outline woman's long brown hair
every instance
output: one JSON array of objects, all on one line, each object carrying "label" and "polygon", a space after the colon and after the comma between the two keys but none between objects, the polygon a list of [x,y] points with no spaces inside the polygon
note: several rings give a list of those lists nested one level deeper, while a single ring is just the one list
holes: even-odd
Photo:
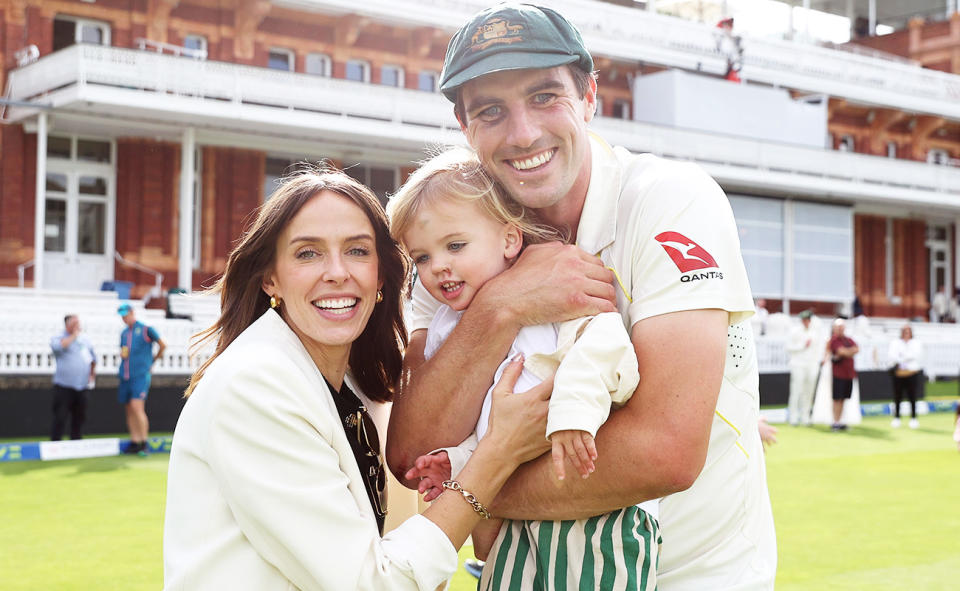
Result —
[{"label": "woman's long brown hair", "polygon": [[192,376],[184,397],[191,394],[212,362],[249,326],[269,308],[269,299],[262,287],[263,278],[274,266],[278,240],[285,228],[308,201],[322,191],[331,191],[350,199],[364,211],[374,230],[383,298],[375,307],[363,331],[352,345],[349,360],[350,371],[363,393],[373,400],[384,401],[392,399],[402,366],[402,351],[408,339],[403,319],[401,292],[407,271],[407,262],[400,249],[390,236],[384,211],[374,194],[366,187],[341,171],[323,165],[297,172],[286,178],[268,200],[260,206],[256,219],[244,233],[228,258],[223,275],[208,292],[220,295],[221,314],[217,321],[210,327],[193,336],[191,349],[195,351],[216,338],[215,351]]}]

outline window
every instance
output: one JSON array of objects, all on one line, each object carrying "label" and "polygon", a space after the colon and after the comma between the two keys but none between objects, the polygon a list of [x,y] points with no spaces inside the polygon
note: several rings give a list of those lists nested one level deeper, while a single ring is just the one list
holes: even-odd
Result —
[{"label": "window", "polygon": [[387,200],[388,195],[396,191],[398,184],[398,172],[396,168],[371,166],[359,164],[351,166],[345,166],[344,171],[353,178],[370,188],[377,196],[382,204],[385,205]]},{"label": "window", "polygon": [[755,197],[730,194],[729,200],[735,215],[745,266],[754,295],[762,297],[835,302],[849,301],[853,296],[853,216],[851,207]]},{"label": "window", "polygon": [[185,53],[186,55],[200,59],[206,59],[208,52],[207,40],[204,36],[191,34],[185,36],[183,42],[183,47],[190,51]]},{"label": "window", "polygon": [[438,84],[439,76],[436,72],[430,71],[421,71],[418,76],[418,89],[422,91],[431,92],[436,92],[438,89]]},{"label": "window", "polygon": [[86,19],[59,15],[54,18],[53,41],[53,50],[56,51],[78,43],[86,43],[104,45],[110,45],[110,28],[107,23]]},{"label": "window", "polygon": [[843,135],[837,148],[839,151],[852,152],[855,150],[855,142],[853,136],[849,135]]},{"label": "window", "polygon": [[286,173],[288,168],[295,163],[294,161],[280,157],[273,157],[267,156],[265,163],[265,171],[263,189],[263,200],[267,201],[279,185],[279,181]]},{"label": "window", "polygon": [[370,67],[368,62],[357,60],[350,60],[346,62],[345,79],[361,82],[370,82]]},{"label": "window", "polygon": [[294,54],[290,49],[274,48],[269,51],[267,67],[271,69],[290,71],[294,71]]},{"label": "window", "polygon": [[887,157],[892,158],[897,158],[897,146],[896,142],[890,141],[886,145],[886,153]]},{"label": "window", "polygon": [[631,119],[630,110],[630,104],[628,100],[618,99],[614,101],[612,117],[616,118],[625,119]]},{"label": "window", "polygon": [[108,141],[55,136],[49,136],[47,146],[47,157],[54,158],[72,160],[95,163],[112,164],[112,144]]},{"label": "window", "polygon": [[940,149],[929,149],[927,156],[927,162],[931,164],[944,165],[949,164],[950,159],[949,154],[946,150]]},{"label": "window", "polygon": [[784,202],[775,199],[730,195],[729,200],[735,215],[744,263],[754,295],[781,299],[784,294]]},{"label": "window", "polygon": [[198,146],[195,150],[194,159],[193,210],[193,232],[191,248],[193,269],[199,269],[201,262],[201,238],[202,234],[201,230],[202,216],[202,188],[203,184],[202,171],[202,151]]},{"label": "window", "polygon": [[307,74],[329,77],[331,74],[331,58],[325,54],[315,53],[310,53],[306,55],[305,66],[305,70]]},{"label": "window", "polygon": [[385,65],[381,67],[381,79],[380,84],[395,87],[404,87],[404,71],[400,66],[390,65]]}]

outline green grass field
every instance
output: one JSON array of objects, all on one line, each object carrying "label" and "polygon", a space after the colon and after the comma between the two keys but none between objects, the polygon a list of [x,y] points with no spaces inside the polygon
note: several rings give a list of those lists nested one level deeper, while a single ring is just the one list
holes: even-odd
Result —
[{"label": "green grass field", "polygon": [[[955,590],[960,579],[960,514],[956,500],[960,486],[960,455],[951,439],[953,414],[939,413],[922,417],[920,430],[890,429],[888,418],[873,417],[846,433],[832,433],[823,428],[780,428],[779,441],[767,454],[768,475],[779,540],[778,590]],[[61,590],[65,591],[156,590],[162,587],[161,539],[167,455],[157,454],[147,458],[119,457],[52,462],[17,462],[0,464],[0,502],[4,522],[0,532],[0,589],[7,591]],[[473,591],[476,582],[461,569],[450,588],[454,591]]]}]

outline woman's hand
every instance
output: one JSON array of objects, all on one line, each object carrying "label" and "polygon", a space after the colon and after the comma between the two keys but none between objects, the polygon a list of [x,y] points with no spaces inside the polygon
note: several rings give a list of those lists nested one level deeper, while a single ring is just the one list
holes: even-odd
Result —
[{"label": "woman's hand", "polygon": [[552,378],[522,393],[514,393],[513,389],[523,367],[523,355],[517,355],[506,367],[499,381],[492,390],[492,407],[488,431],[481,443],[495,446],[506,457],[512,458],[517,465],[538,457],[548,450],[552,444],[545,438],[548,401],[552,392],[553,382]]}]

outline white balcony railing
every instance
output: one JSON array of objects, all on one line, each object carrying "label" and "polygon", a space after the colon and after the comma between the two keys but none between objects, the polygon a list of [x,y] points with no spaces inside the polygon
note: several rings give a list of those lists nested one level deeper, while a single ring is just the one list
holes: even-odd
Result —
[{"label": "white balcony railing", "polygon": [[[68,106],[74,111],[97,107],[100,113],[124,109],[135,118],[166,119],[177,122],[196,121],[243,133],[259,133],[250,129],[253,113],[270,131],[303,138],[326,138],[334,128],[360,142],[403,137],[411,154],[430,144],[463,141],[449,103],[438,94],[212,61],[204,61],[118,48],[78,44],[10,73],[11,99]],[[632,150],[700,163],[723,184],[745,189],[755,188],[864,201],[904,203],[960,209],[960,168],[797,146],[608,118],[596,118],[592,127],[613,144]],[[26,107],[10,108],[13,119],[30,114]]]},{"label": "white balcony railing", "polygon": [[[245,105],[278,107],[302,112],[345,116],[353,118],[431,128],[460,133],[449,102],[440,94],[409,90],[223,62],[199,60],[144,51],[95,45],[79,44],[53,53],[28,66],[12,71],[9,76],[8,97],[16,101],[34,101],[56,107],[64,105],[57,102],[83,100],[83,94],[59,97],[57,91],[70,87],[85,89],[113,89],[142,94],[191,98],[206,105],[205,113],[213,111],[226,117],[237,116],[236,107]],[[14,106],[9,109],[9,120],[15,120],[32,114],[29,108]],[[183,103],[173,106],[170,100],[172,110],[184,110]],[[243,129],[242,117],[238,117],[237,130]],[[136,102],[127,97],[128,106],[137,107]]]},{"label": "white balcony railing", "polygon": [[613,144],[623,146],[634,152],[647,152],[674,159],[694,161],[705,167],[721,184],[734,183],[797,191],[808,194],[885,202],[908,202],[917,207],[922,204],[955,208],[960,207],[960,168],[823,149],[818,149],[660,126],[633,121],[599,118],[592,125],[594,130]]},{"label": "white balcony railing", "polygon": [[[799,42],[743,37],[743,78],[772,85],[851,99],[862,103],[933,114],[960,120],[960,76],[926,69],[898,60],[889,60],[849,51],[841,51]],[[555,0],[549,4],[575,23],[582,32],[586,45],[595,56],[722,74],[726,66],[725,58],[717,50],[716,27],[633,8],[588,0]],[[434,27],[451,32],[474,13],[490,5],[489,0],[368,0],[360,4],[353,0],[274,0],[277,4],[310,10],[360,14],[390,22]]]}]

